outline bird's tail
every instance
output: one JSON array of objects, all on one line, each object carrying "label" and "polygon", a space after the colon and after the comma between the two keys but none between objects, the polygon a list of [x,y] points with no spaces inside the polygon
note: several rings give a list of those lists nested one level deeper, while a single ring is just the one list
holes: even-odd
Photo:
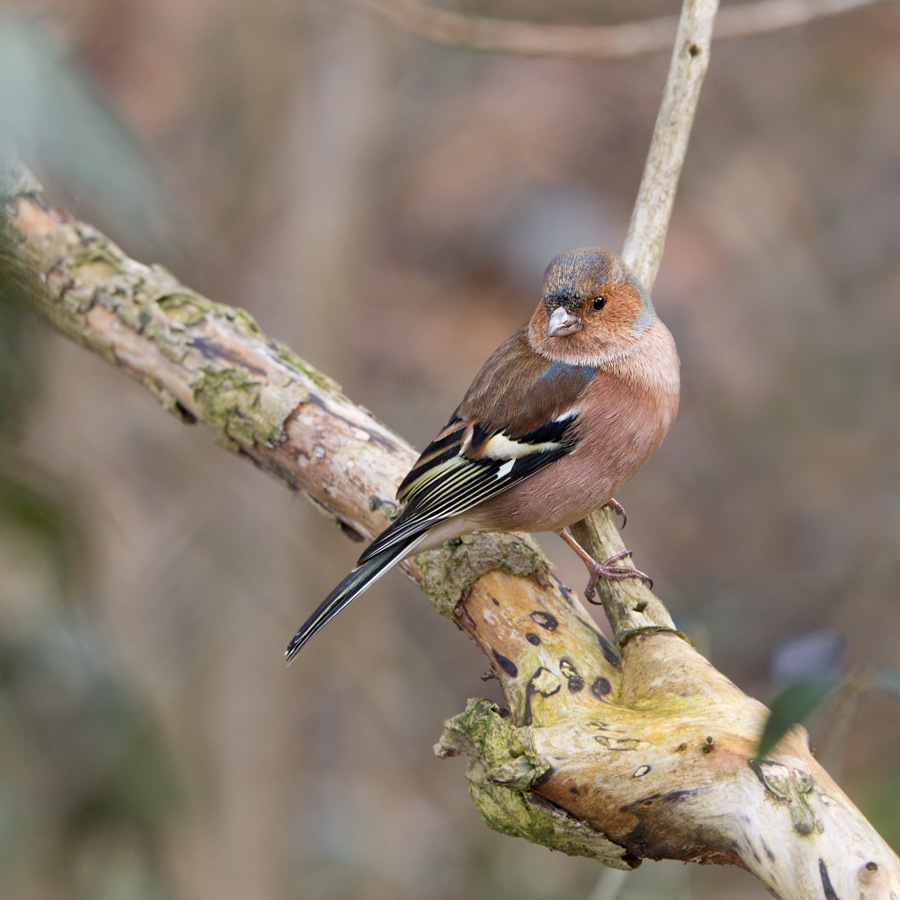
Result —
[{"label": "bird's tail", "polygon": [[395,564],[409,555],[416,544],[423,539],[424,534],[420,533],[389,546],[377,553],[349,573],[343,580],[321,603],[292,638],[285,651],[285,657],[289,663],[308,641],[355,599]]}]

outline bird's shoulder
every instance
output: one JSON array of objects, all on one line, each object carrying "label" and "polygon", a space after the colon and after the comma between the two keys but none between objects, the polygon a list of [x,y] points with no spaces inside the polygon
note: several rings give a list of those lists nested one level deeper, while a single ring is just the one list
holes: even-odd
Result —
[{"label": "bird's shoulder", "polygon": [[398,489],[398,500],[426,508],[434,505],[434,495],[450,492],[481,499],[502,491],[575,447],[580,397],[597,373],[595,368],[549,360],[532,350],[525,327],[513,335],[488,359],[448,422],[425,449]]},{"label": "bird's shoulder", "polygon": [[549,359],[531,349],[526,325],[514,334],[492,354],[474,380],[454,414],[455,418],[463,422],[476,423],[482,432],[489,434],[503,433],[512,438],[519,438],[568,413],[597,372],[596,368],[584,365],[575,365]]}]

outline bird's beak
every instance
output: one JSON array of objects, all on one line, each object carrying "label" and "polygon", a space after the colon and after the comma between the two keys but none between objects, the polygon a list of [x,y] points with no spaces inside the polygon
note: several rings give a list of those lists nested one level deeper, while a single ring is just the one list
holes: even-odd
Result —
[{"label": "bird's beak", "polygon": [[564,307],[557,307],[551,314],[548,322],[547,337],[554,337],[568,335],[581,330],[583,326],[582,320],[577,317]]}]

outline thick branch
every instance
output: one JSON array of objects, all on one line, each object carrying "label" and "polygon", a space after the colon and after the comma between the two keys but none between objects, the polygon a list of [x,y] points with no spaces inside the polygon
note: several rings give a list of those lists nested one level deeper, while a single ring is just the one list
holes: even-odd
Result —
[{"label": "thick branch", "polygon": [[[900,894],[900,862],[811,756],[798,728],[770,761],[751,758],[766,710],[721,676],[675,632],[663,604],[640,584],[607,585],[604,597],[619,649],[609,646],[578,601],[554,581],[534,544],[516,536],[472,536],[406,566],[444,613],[455,617],[492,662],[510,707],[508,719],[479,702],[449,725],[440,748],[443,754],[467,753],[472,792],[491,826],[620,867],[632,867],[645,857],[743,864],[782,897]],[[42,277],[45,288],[26,292],[32,306],[58,329],[128,371],[185,421],[210,423],[221,442],[306,495],[353,534],[371,535],[384,527],[386,500],[414,457],[413,451],[283,346],[264,336],[247,314],[214,304],[178,284],[167,272],[131,261],[100,234],[47,208],[26,179],[8,181],[11,217],[22,238],[18,251]],[[664,101],[625,253],[649,286],[655,275],[708,52],[714,0],[685,4]],[[599,531],[582,528],[598,556],[616,553],[619,539],[607,520]]]},{"label": "thick branch", "polygon": [[[849,896],[884,897],[900,890],[900,862],[812,757],[800,728],[791,733],[770,761],[751,759],[766,711],[719,674],[683,639],[669,629],[619,633],[619,650],[604,639],[578,600],[555,581],[533,544],[523,537],[478,535],[419,557],[407,570],[479,645],[496,671],[510,709],[504,718],[486,704],[475,704],[448,727],[440,752],[469,754],[471,790],[490,825],[574,853],[588,854],[618,867],[633,867],[643,858],[668,858],[744,865],[781,897]],[[16,233],[15,253],[36,276],[24,292],[26,302],[52,326],[136,378],[182,421],[207,423],[223,444],[298,491],[354,534],[371,535],[385,525],[385,504],[415,455],[408,445],[344,396],[336,385],[262,332],[246,313],[216,304],[177,282],[167,271],[132,261],[95,229],[48,208],[27,178],[12,178],[3,183],[4,208]],[[627,593],[617,601],[640,623],[646,589],[639,599]]]},{"label": "thick branch", "polygon": [[[507,53],[527,56],[595,60],[626,58],[663,51],[670,47],[678,24],[678,17],[666,16],[644,21],[602,26],[574,26],[552,25],[468,15],[434,7],[420,0],[348,0],[353,4],[396,27],[434,43],[476,51]],[[885,0],[759,0],[725,8],[718,20],[715,32],[716,39],[743,37],[773,32],[806,24],[817,19],[846,13]]]}]

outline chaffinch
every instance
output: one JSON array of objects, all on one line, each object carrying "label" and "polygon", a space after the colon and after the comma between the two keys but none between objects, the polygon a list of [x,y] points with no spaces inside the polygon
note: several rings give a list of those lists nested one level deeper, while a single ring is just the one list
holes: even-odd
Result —
[{"label": "chaffinch", "polygon": [[586,248],[559,255],[544,273],[542,299],[528,324],[519,329],[489,357],[450,419],[419,458],[398,489],[399,515],[368,547],[351,573],[330,593],[298,631],[286,649],[288,661],[335,616],[398,561],[473,531],[551,531],[560,533],[590,569],[589,598],[597,578],[647,577],[636,569],[615,564],[627,553],[598,564],[581,548],[565,528],[605,505],[615,505],[613,495],[657,449],[675,417],[679,399],[679,359],[671,334],[656,314],[649,295],[620,257],[607,250]]}]

